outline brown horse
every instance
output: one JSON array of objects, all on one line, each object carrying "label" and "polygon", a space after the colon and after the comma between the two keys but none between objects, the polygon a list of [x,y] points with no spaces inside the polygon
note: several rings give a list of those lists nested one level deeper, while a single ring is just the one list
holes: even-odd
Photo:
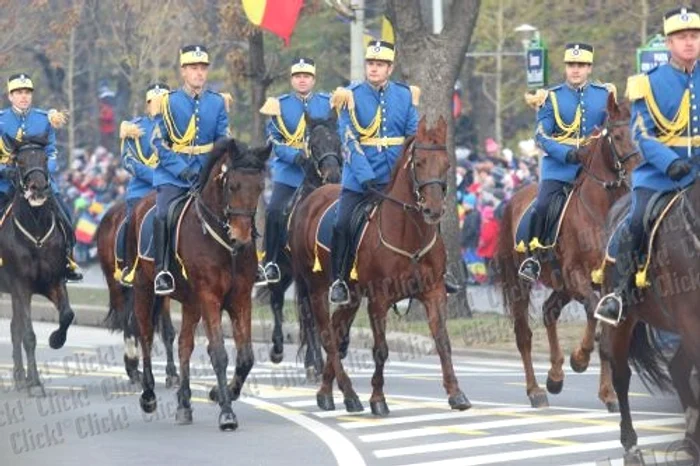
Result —
[{"label": "brown horse", "polygon": [[[454,409],[467,410],[471,405],[459,387],[452,363],[450,342],[446,327],[446,296],[443,276],[446,269],[445,247],[439,232],[439,223],[445,211],[446,178],[449,167],[446,143],[447,125],[442,117],[435,128],[428,129],[422,117],[416,136],[408,138],[396,163],[390,184],[381,196],[382,201],[370,219],[357,254],[357,280],[351,280],[352,302],[336,310],[330,319],[328,300],[330,261],[329,254],[315,247],[317,227],[324,212],[338,199],[340,187],[327,185],[316,190],[299,206],[290,231],[290,242],[297,290],[303,303],[302,313],[312,311],[321,335],[321,341],[327,356],[317,400],[318,407],[325,410],[334,410],[332,391],[333,378],[337,376],[339,388],[343,392],[346,409],[351,412],[364,410],[340,361],[339,342],[346,337],[363,295],[368,298],[368,311],[374,338],[373,356],[375,363],[370,404],[373,415],[387,416],[389,412],[383,391],[384,380],[383,372],[388,353],[386,338],[386,319],[390,305],[409,297],[416,298],[424,304],[442,366],[444,387],[449,397],[449,405]],[[316,258],[322,266],[321,273],[313,270]]]},{"label": "brown horse", "polygon": [[[664,360],[659,350],[658,343],[649,330],[650,326],[680,334],[681,345],[667,364],[671,380],[678,393],[682,406],[686,413],[686,439],[692,440],[688,448],[697,462],[700,446],[700,429],[697,424],[700,405],[697,392],[698,375],[692,369],[700,370],[700,315],[696,306],[700,299],[700,264],[697,259],[700,252],[700,187],[696,181],[670,208],[657,231],[646,280],[649,286],[635,289],[626,307],[627,318],[616,327],[605,325],[601,339],[601,357],[611,360],[613,384],[619,400],[621,416],[621,442],[628,455],[634,457],[637,435],[632,424],[628,394],[631,374],[628,362],[629,357],[647,385],[669,390],[669,377],[659,364]],[[627,197],[615,205],[608,218],[608,234],[628,212],[631,200]],[[610,283],[606,282],[607,293],[611,291]]]},{"label": "brown horse", "polygon": [[[254,216],[259,197],[263,189],[265,165],[272,147],[249,149],[232,138],[217,142],[200,176],[200,189],[192,193],[190,207],[184,212],[179,224],[179,241],[174,251],[182,267],[175,270],[176,291],[170,296],[182,304],[182,323],[179,339],[179,353],[181,377],[176,418],[179,424],[192,424],[190,377],[190,360],[194,345],[194,331],[202,316],[209,344],[208,350],[219,386],[215,393],[221,408],[219,427],[223,430],[234,430],[239,425],[230,403],[239,396],[243,384],[254,363],[254,356],[251,339],[252,290],[257,268],[257,257],[254,242]],[[156,401],[150,356],[153,338],[153,320],[160,306],[160,300],[154,296],[153,280],[155,275],[152,262],[143,262],[138,268],[134,283],[135,313],[138,320],[143,361],[143,392],[140,399],[141,408],[148,414],[156,409]],[[228,389],[225,381],[228,360],[221,323],[221,311],[226,308],[231,319],[237,351],[235,375]],[[154,204],[152,196],[141,201],[135,208],[134,223],[140,225],[145,215]]]},{"label": "brown horse", "polygon": [[[601,248],[604,219],[614,202],[629,190],[625,177],[627,172],[637,160],[637,151],[631,140],[628,126],[630,116],[629,103],[618,105],[611,93],[607,103],[608,118],[605,128],[596,135],[585,149],[582,165],[582,173],[575,182],[569,205],[562,221],[557,245],[554,249],[555,259],[542,264],[541,282],[553,291],[543,305],[543,318],[549,340],[551,368],[548,373],[547,390],[553,394],[559,394],[563,387],[563,370],[564,356],[560,347],[557,332],[557,321],[563,307],[573,299],[585,305],[587,324],[583,338],[578,348],[571,354],[571,368],[577,372],[586,371],[594,345],[596,323],[593,314],[598,298],[591,281],[591,272],[601,264],[604,256]],[[528,312],[530,301],[531,284],[520,279],[517,268],[525,256],[516,252],[514,241],[518,221],[537,194],[536,186],[532,185],[516,193],[505,208],[499,238],[497,265],[505,308],[513,318],[517,346],[523,362],[526,379],[526,392],[533,407],[548,407],[547,395],[537,384],[531,357],[531,333]],[[610,410],[615,410],[615,395],[612,388],[608,364],[602,364],[599,397]]]},{"label": "brown horse", "polygon": [[[104,214],[96,233],[98,253],[101,268],[109,289],[109,311],[104,323],[110,330],[123,332],[125,349],[124,354],[125,369],[132,383],[140,383],[141,375],[138,369],[139,362],[138,347],[138,330],[133,311],[133,289],[125,286],[117,279],[124,266],[123,261],[118,260],[115,251],[117,230],[122,223],[126,212],[126,203],[122,201],[116,203]],[[161,337],[165,347],[167,360],[166,371],[166,389],[179,384],[179,378],[174,361],[173,346],[175,333],[170,314],[170,306],[169,299],[165,299],[163,304],[163,308],[159,322]],[[125,253],[126,257],[136,257],[137,251],[137,229],[134,222],[130,222],[126,242],[127,247]]]}]

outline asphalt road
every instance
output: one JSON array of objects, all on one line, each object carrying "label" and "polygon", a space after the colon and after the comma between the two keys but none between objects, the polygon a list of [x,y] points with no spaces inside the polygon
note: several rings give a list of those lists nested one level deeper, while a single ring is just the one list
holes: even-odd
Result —
[{"label": "asphalt road", "polygon": [[[138,405],[139,388],[130,384],[123,371],[121,337],[97,328],[71,327],[65,348],[51,351],[46,342],[54,324],[35,323],[38,342],[37,358],[46,389],[46,398],[32,398],[11,388],[12,366],[9,321],[0,319],[0,466],[97,464],[104,465],[175,465],[186,464],[229,465],[400,466],[459,466],[488,464],[549,465],[622,464],[617,414],[609,414],[597,400],[597,366],[582,374],[567,373],[564,390],[560,395],[549,397],[551,408],[535,410],[530,407],[524,393],[523,378],[518,360],[454,357],[459,383],[474,405],[466,412],[450,411],[442,388],[439,363],[435,355],[393,354],[386,368],[386,392],[391,415],[378,420],[369,413],[368,401],[373,366],[369,352],[352,349],[345,364],[366,409],[364,413],[349,415],[344,411],[339,391],[336,395],[337,411],[321,412],[315,405],[315,387],[305,384],[303,372],[295,362],[295,348],[289,348],[283,365],[273,366],[267,359],[267,346],[255,345],[256,363],[241,399],[233,404],[240,426],[236,432],[224,433],[217,429],[218,407],[207,400],[208,388],[215,383],[203,340],[199,339],[193,359],[194,425],[175,425],[175,390],[164,388],[164,353],[159,345],[154,351],[159,408],[153,415],[142,414]],[[633,410],[641,448],[661,458],[669,443],[682,437],[684,422],[675,396],[650,395],[635,377],[631,386]],[[546,376],[547,364],[535,365],[541,384]],[[232,342],[227,342],[234,360]]]}]

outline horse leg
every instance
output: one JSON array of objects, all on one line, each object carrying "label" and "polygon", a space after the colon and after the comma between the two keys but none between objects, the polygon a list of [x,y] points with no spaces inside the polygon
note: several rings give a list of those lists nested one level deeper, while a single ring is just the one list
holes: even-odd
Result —
[{"label": "horse leg", "polygon": [[618,398],[621,417],[620,428],[621,433],[620,440],[627,454],[634,456],[634,452],[629,451],[637,445],[637,436],[632,423],[628,392],[631,376],[631,371],[628,363],[629,349],[634,327],[636,323],[634,318],[629,317],[616,328],[606,325],[603,331],[608,337],[609,354],[604,354],[610,361],[611,365],[613,385]]},{"label": "horse leg", "polygon": [[668,367],[673,383],[675,389],[676,389],[688,422],[686,429],[686,438],[698,443],[698,436],[700,429],[697,429],[698,409],[698,394],[692,388],[693,385],[698,386],[696,378],[696,384],[691,384],[691,378],[698,376],[692,373],[693,365],[681,344],[669,362]]},{"label": "horse leg", "polygon": [[552,394],[559,394],[563,387],[564,372],[562,368],[564,361],[564,356],[559,343],[557,331],[557,322],[563,307],[570,301],[570,297],[565,292],[554,290],[543,305],[543,319],[547,332],[550,350],[550,361],[551,365],[546,382],[547,391]]},{"label": "horse leg", "polygon": [[238,423],[231,406],[231,395],[227,387],[227,379],[226,374],[228,363],[228,355],[225,346],[223,332],[221,326],[221,313],[222,303],[212,296],[200,296],[198,297],[198,302],[202,303],[203,315],[208,344],[207,349],[210,357],[211,363],[217,378],[217,400],[221,409],[219,417],[219,428],[223,431],[231,431],[237,429]]},{"label": "horse leg", "polygon": [[441,363],[443,378],[443,385],[448,395],[448,401],[451,408],[458,410],[465,410],[471,408],[471,404],[466,396],[459,387],[452,362],[451,353],[451,346],[446,326],[447,314],[447,309],[446,296],[442,282],[441,282],[438,288],[429,295],[421,299],[425,307],[429,325]]},{"label": "horse leg", "polygon": [[232,304],[236,304],[236,311],[231,305],[228,310],[233,327],[233,334],[237,350],[235,374],[233,379],[229,385],[230,395],[232,400],[238,400],[243,386],[254,364],[254,354],[252,344],[252,330],[251,326],[252,316],[252,302],[250,298],[250,293],[243,293],[232,300]]},{"label": "horse leg", "polygon": [[74,320],[74,313],[70,306],[65,282],[61,282],[52,287],[46,297],[55,305],[59,312],[59,328],[50,335],[49,342],[50,347],[54,349],[59,349],[65,344],[68,328]]},{"label": "horse leg", "polygon": [[538,386],[534,371],[531,352],[531,348],[532,332],[529,326],[528,304],[529,302],[528,298],[530,290],[530,286],[523,285],[518,288],[522,295],[514,295],[511,305],[511,313],[514,318],[514,330],[516,338],[516,344],[521,356],[525,373],[526,383],[526,393],[530,401],[533,408],[543,408],[549,406],[546,393],[543,389]]},{"label": "horse leg", "polygon": [[370,404],[371,410],[373,415],[384,417],[389,415],[389,409],[383,392],[384,380],[383,374],[385,362],[388,358],[389,350],[386,339],[386,322],[388,307],[387,302],[376,300],[370,300],[368,306],[368,312],[374,339],[373,353],[373,357],[375,364],[375,370],[371,382],[373,390],[370,400]]},{"label": "horse leg", "polygon": [[27,290],[13,293],[12,303],[13,307],[13,313],[18,312],[24,315],[22,333],[22,340],[27,359],[27,370],[26,387],[30,396],[45,396],[45,391],[39,377],[36,361],[35,351],[36,349],[36,337],[31,318],[31,292]]},{"label": "horse leg", "polygon": [[13,312],[11,323],[11,336],[13,348],[13,362],[14,366],[13,371],[13,377],[16,390],[23,390],[26,386],[26,374],[23,361],[22,344],[24,333],[24,321],[26,317],[22,309],[14,304],[15,300],[12,296]]},{"label": "horse leg", "polygon": [[584,372],[588,367],[590,360],[590,356],[594,348],[595,340],[595,334],[597,322],[593,315],[595,308],[597,304],[598,298],[592,288],[588,287],[584,291],[585,298],[584,303],[587,321],[583,337],[578,347],[572,353],[570,357],[570,365],[573,370],[578,373]]},{"label": "horse leg", "polygon": [[343,324],[340,328],[344,330],[339,337],[340,339],[339,352],[341,360],[346,358],[349,349],[350,339],[350,333],[352,324],[354,321],[360,303],[359,302],[343,306],[336,310],[333,316],[334,320],[336,318]]},{"label": "horse leg", "polygon": [[313,384],[319,383],[324,364],[319,334],[314,317],[308,290],[304,281],[300,279],[295,282],[296,289],[297,307],[299,311],[300,327],[300,331],[305,332],[302,336],[306,345],[305,358],[306,383]]},{"label": "horse leg", "polygon": [[183,425],[191,424],[193,421],[191,403],[190,372],[190,363],[191,357],[195,344],[195,329],[201,318],[201,314],[198,306],[194,306],[188,303],[183,303],[182,308],[182,320],[178,343],[178,351],[181,377],[180,386],[177,393],[178,405],[176,416],[176,423]]},{"label": "horse leg", "polygon": [[284,336],[283,327],[284,319],[283,312],[284,306],[285,292],[290,283],[290,278],[288,274],[283,274],[281,281],[275,284],[269,285],[270,293],[270,305],[273,312],[274,322],[272,337],[272,346],[270,350],[270,359],[273,363],[278,364],[283,360],[284,354]]},{"label": "horse leg", "polygon": [[160,317],[160,322],[161,338],[165,347],[167,360],[166,369],[166,378],[165,385],[168,389],[179,385],[180,381],[174,361],[174,353],[173,348],[176,332],[172,322],[170,310],[170,299],[163,299],[163,308]]},{"label": "horse leg", "polygon": [[139,327],[139,340],[141,348],[143,365],[142,386],[142,394],[139,401],[141,409],[146,413],[150,413],[154,412],[157,406],[157,399],[154,391],[155,383],[152,368],[151,354],[154,335],[154,331],[152,319],[152,312],[154,312],[155,299],[152,291],[139,288],[134,288],[134,308]]},{"label": "horse leg", "polygon": [[126,317],[124,320],[123,331],[124,343],[125,347],[124,354],[124,361],[127,374],[132,384],[140,383],[142,375],[138,369],[139,364],[138,341],[138,331],[137,322],[134,313],[134,292],[132,288],[123,288],[124,308],[120,311],[126,313]]}]

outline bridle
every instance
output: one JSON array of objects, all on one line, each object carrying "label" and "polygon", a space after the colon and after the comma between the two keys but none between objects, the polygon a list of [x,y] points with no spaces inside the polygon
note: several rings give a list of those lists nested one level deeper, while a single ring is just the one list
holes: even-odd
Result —
[{"label": "bridle", "polygon": [[[34,173],[38,173],[42,175],[47,183],[47,191],[49,188],[49,177],[47,169],[45,167],[35,166],[23,172],[18,169],[18,175],[17,177],[19,186],[23,192],[27,189],[27,182],[29,177]],[[16,165],[16,160],[19,154],[25,151],[31,150],[38,151],[43,151],[45,147],[35,144],[28,144],[20,147],[16,150],[16,155],[12,157]]]},{"label": "bridle", "polygon": [[[321,167],[323,163],[327,158],[331,158],[335,159],[338,164],[338,166],[342,166],[343,161],[338,151],[328,151],[324,152],[319,156],[316,155],[314,151],[314,146],[309,144],[307,140],[306,149],[307,153],[309,153],[313,162],[314,169],[317,175],[321,180],[325,181],[322,173],[321,172]],[[312,134],[320,128],[326,128],[329,132],[331,130],[322,125],[314,127],[311,131],[311,135],[309,137],[309,142]]]},{"label": "bridle", "polygon": [[624,165],[629,159],[639,154],[639,149],[631,151],[623,156],[621,156],[619,151],[613,140],[612,133],[612,129],[619,127],[626,126],[629,124],[627,120],[620,120],[616,121],[608,120],[599,136],[604,137],[610,148],[614,159],[613,165],[613,169],[617,178],[612,181],[602,179],[590,170],[586,165],[582,165],[584,172],[596,182],[607,190],[612,190],[617,189],[628,184],[626,179],[627,175]]}]

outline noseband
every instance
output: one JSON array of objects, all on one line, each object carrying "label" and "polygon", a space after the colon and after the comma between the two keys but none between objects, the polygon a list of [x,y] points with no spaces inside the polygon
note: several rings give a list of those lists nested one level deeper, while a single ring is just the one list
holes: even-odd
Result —
[{"label": "noseband", "polygon": [[615,181],[610,181],[604,180],[590,171],[585,165],[583,165],[584,171],[595,181],[607,190],[610,190],[619,188],[627,183],[626,178],[627,173],[623,164],[633,157],[639,154],[638,149],[621,156],[619,151],[613,140],[611,129],[628,125],[628,121],[607,121],[603,129],[601,134],[605,139],[609,146],[613,156],[613,167],[616,177]]}]

